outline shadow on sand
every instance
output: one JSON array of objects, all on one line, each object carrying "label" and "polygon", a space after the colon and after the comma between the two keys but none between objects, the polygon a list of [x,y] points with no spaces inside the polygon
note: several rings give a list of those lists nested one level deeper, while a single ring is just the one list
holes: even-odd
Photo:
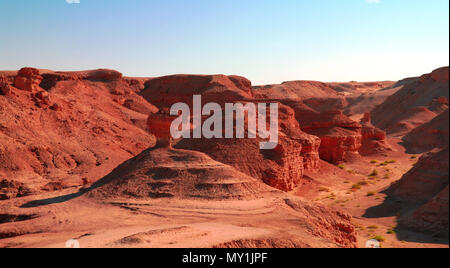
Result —
[{"label": "shadow on sand", "polygon": [[385,200],[382,204],[367,209],[363,217],[371,219],[380,218],[393,217],[397,218],[398,225],[394,229],[396,235],[398,240],[403,241],[418,243],[441,244],[448,244],[449,242],[448,237],[438,236],[434,234],[427,234],[415,232],[411,230],[406,226],[402,223],[401,219],[405,216],[419,208],[423,204],[415,204],[409,203],[397,198],[393,197],[391,193],[391,188],[389,188],[381,193],[388,195]]},{"label": "shadow on sand", "polygon": [[49,205],[54,204],[63,203],[74,199],[80,197],[85,194],[110,182],[113,180],[113,176],[108,175],[93,184],[89,187],[80,189],[78,192],[61,196],[45,199],[36,200],[28,202],[19,207],[21,208],[31,208]]}]

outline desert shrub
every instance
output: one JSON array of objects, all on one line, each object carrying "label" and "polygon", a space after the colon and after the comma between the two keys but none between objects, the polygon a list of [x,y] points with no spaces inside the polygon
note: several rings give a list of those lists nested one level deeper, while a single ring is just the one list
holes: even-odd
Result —
[{"label": "desert shrub", "polygon": [[396,233],[394,229],[395,228],[391,228],[387,230],[387,234],[395,234]]},{"label": "desert shrub", "polygon": [[352,187],[353,190],[357,190],[361,189],[361,185],[359,184],[356,184],[352,185]]},{"label": "desert shrub", "polygon": [[383,236],[379,235],[375,236],[371,239],[374,239],[380,242],[385,242],[386,240]]}]

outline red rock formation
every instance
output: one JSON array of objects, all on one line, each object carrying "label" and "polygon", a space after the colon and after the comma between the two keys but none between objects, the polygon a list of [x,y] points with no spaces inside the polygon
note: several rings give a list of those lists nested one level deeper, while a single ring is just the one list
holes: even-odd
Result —
[{"label": "red rock formation", "polygon": [[171,116],[168,109],[162,109],[155,113],[150,114],[147,121],[148,131],[155,136],[157,140],[156,145],[157,148],[162,147],[172,147],[172,138],[171,134],[170,129],[172,123],[178,116]]},{"label": "red rock formation", "polygon": [[57,73],[46,73],[42,74],[43,79],[40,85],[43,89],[47,90],[47,91],[54,87],[58,82],[62,81],[77,80],[81,78],[74,73],[55,72]]},{"label": "red rock formation", "polygon": [[277,191],[249,176],[242,173],[227,165],[215,161],[203,153],[193,151],[163,148],[145,150],[140,154],[117,167],[114,171],[92,186],[93,190],[87,195],[92,198],[140,198],[144,199],[155,198],[172,198],[217,200],[232,199],[251,199],[265,197]]},{"label": "red rock formation", "polygon": [[[45,185],[61,185],[63,188],[82,185],[85,181],[93,182],[110,172],[114,167],[145,149],[154,145],[155,138],[147,132],[146,122],[149,113],[157,109],[120,81],[92,81],[82,77],[87,77],[85,72],[59,73],[55,76],[45,76],[56,78],[49,90],[45,91],[38,86],[37,69],[22,69],[18,74],[7,74],[20,83],[26,81],[33,91],[31,93],[11,87],[15,94],[8,96],[0,95],[0,179],[5,178],[9,181],[26,184],[34,192],[54,188]],[[115,100],[119,97],[124,98],[124,104],[120,105]],[[115,95],[120,89],[125,95]],[[12,82],[7,78],[7,83]],[[48,73],[52,71],[42,71]]]},{"label": "red rock formation", "polygon": [[427,202],[440,193],[449,183],[449,149],[448,147],[436,153],[431,153],[425,154],[411,170],[403,176],[401,180],[391,187],[390,191],[393,196],[403,199],[407,201],[422,204]]},{"label": "red rock formation", "polygon": [[449,111],[448,109],[442,113],[438,116],[429,122],[425,124],[414,129],[405,136],[403,138],[404,144],[408,150],[409,153],[421,153],[429,151],[438,148],[443,148],[449,144]]},{"label": "red rock formation", "polygon": [[260,150],[259,145],[260,139],[185,139],[180,141],[175,147],[178,148],[201,151],[207,154],[215,160],[233,166],[238,170],[253,177],[260,179],[271,186],[284,191],[290,191],[301,184],[305,169],[310,170],[316,170],[318,166],[319,160],[318,150],[320,143],[320,139],[311,135],[306,134],[300,130],[298,123],[295,119],[293,110],[286,106],[280,104],[279,111],[279,129],[280,131],[279,144],[274,150]]},{"label": "red rock formation", "polygon": [[449,237],[449,186],[448,186],[443,190],[431,200],[410,214],[404,217],[400,220],[401,224],[406,226],[416,231],[429,233],[439,237]]},{"label": "red rock formation", "polygon": [[449,195],[448,189],[449,185],[449,147],[439,152],[427,154],[421,158],[414,168],[404,175],[400,181],[391,187],[388,191],[391,196],[405,200],[415,208],[413,211],[401,216],[400,221],[401,225],[418,231],[430,233],[441,236],[448,237],[449,233],[449,207],[448,203]]},{"label": "red rock formation", "polygon": [[393,95],[388,98],[385,102],[374,109],[371,113],[374,125],[384,130],[389,134],[394,134],[398,136],[402,136],[417,127],[429,121],[448,108],[449,88],[449,68],[445,67],[436,70],[429,74],[424,75],[419,79],[411,81]]},{"label": "red rock formation", "polygon": [[335,90],[325,83],[313,81],[291,81],[276,85],[256,86],[252,89],[255,98],[260,99],[288,100],[302,100],[310,98],[327,98],[338,97],[339,95]]},{"label": "red rock formation", "polygon": [[371,117],[370,113],[366,113],[361,120],[362,130],[361,128],[362,140],[362,145],[358,152],[362,155],[370,155],[380,153],[390,150],[392,150],[386,142],[386,133],[383,131],[375,127],[371,123]]},{"label": "red rock formation", "polygon": [[87,71],[85,77],[85,79],[97,81],[109,82],[113,81],[117,81],[122,79],[122,73],[119,72],[114,70],[104,69],[99,69],[97,70]]},{"label": "red rock formation", "polygon": [[32,193],[31,189],[28,188],[25,184],[7,180],[5,179],[4,179],[0,181],[0,200],[4,200],[21,197],[26,196]]},{"label": "red rock formation", "polygon": [[16,77],[15,76],[14,86],[19,89],[31,92],[35,92],[40,90],[39,84],[40,84],[43,78],[39,75],[39,70],[32,68],[22,68],[18,73]]},{"label": "red rock formation", "polygon": [[1,75],[0,76],[0,93],[4,95],[10,95],[12,93],[12,89],[8,82],[8,80],[5,76]]},{"label": "red rock formation", "polygon": [[335,163],[352,159],[358,156],[358,152],[362,144],[362,133],[361,135],[362,126],[346,116],[340,111],[333,111],[321,113],[308,112],[304,110],[301,112],[301,116],[296,115],[302,130],[312,135],[318,136],[321,140],[319,151],[320,158],[330,162]]},{"label": "red rock formation", "polygon": [[145,88],[142,92],[143,97],[158,107],[170,107],[174,104],[180,102],[192,104],[192,95],[201,95],[204,103],[212,102],[225,103],[231,103],[240,100],[248,99],[252,97],[251,92],[251,82],[243,77],[219,75],[174,75],[151,79],[145,83]]}]

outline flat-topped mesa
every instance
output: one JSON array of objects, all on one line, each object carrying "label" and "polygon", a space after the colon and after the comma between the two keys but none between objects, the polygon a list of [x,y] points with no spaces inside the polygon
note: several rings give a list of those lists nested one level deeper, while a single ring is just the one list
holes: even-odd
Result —
[{"label": "flat-topped mesa", "polygon": [[324,98],[337,97],[338,93],[326,83],[314,81],[288,81],[281,84],[272,85],[256,86],[253,87],[253,93],[255,98],[264,99],[291,100],[302,100],[310,98]]},{"label": "flat-topped mesa", "polygon": [[214,102],[221,104],[224,103],[231,103],[252,98],[251,87],[251,83],[247,78],[236,76],[214,75],[172,75],[151,79],[145,83],[145,88],[142,92],[143,97],[148,101],[160,108],[165,107],[170,107],[174,104],[180,102],[192,105],[194,95],[201,95],[203,103]]},{"label": "flat-topped mesa", "polygon": [[96,69],[98,70],[93,70],[86,72],[86,74],[85,79],[97,81],[118,81],[122,79],[123,75],[119,72],[114,70],[106,69]]},{"label": "flat-topped mesa", "polygon": [[65,72],[50,72],[42,74],[43,79],[40,86],[46,90],[50,90],[52,87],[56,86],[57,82],[63,81],[78,80],[88,80],[98,82],[114,82],[121,81],[123,77],[122,73],[114,70],[104,69],[98,69],[94,70],[85,71]]},{"label": "flat-topped mesa", "polygon": [[41,90],[39,85],[43,79],[43,78],[40,74],[38,69],[26,67],[18,71],[18,72],[14,80],[14,86],[19,89],[31,92],[36,92]]}]

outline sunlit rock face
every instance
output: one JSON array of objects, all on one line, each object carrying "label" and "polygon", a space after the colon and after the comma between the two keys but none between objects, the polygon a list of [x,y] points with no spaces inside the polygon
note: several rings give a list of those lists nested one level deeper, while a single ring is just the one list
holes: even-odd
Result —
[{"label": "sunlit rock face", "polygon": [[15,78],[14,82],[14,86],[19,89],[31,92],[35,92],[40,90],[39,84],[40,84],[43,78],[40,75],[38,70],[34,68],[22,68],[22,69],[18,71],[17,75]]}]

